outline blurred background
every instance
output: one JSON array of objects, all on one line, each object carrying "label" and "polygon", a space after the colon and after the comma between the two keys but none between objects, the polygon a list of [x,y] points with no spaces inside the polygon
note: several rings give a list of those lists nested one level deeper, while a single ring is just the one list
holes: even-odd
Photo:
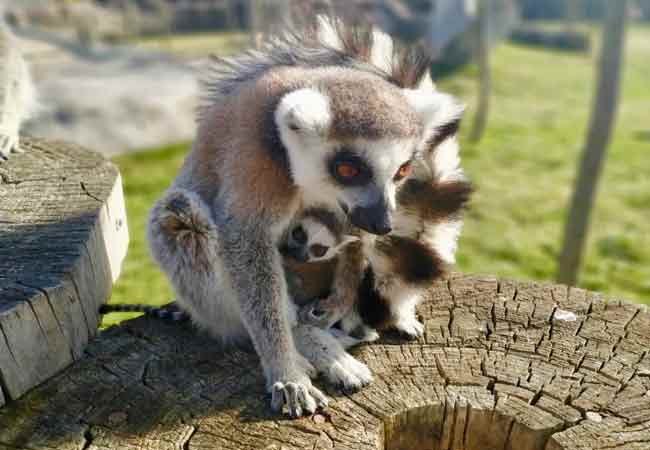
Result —
[{"label": "blurred background", "polygon": [[431,70],[438,87],[461,98],[468,106],[460,134],[463,163],[477,190],[468,214],[458,256],[459,270],[523,279],[562,282],[604,292],[613,297],[650,304],[650,0],[286,0],[10,0],[3,15],[20,39],[35,78],[42,107],[24,130],[29,135],[73,141],[111,157],[122,171],[132,240],[121,278],[114,287],[112,302],[162,304],[173,298],[167,283],[148,255],[143,230],[148,210],[175,175],[193,137],[198,75],[209,54],[226,55],[241,51],[289,24],[299,28],[320,12],[336,13],[349,23],[374,23],[406,45],[423,45],[435,60]]}]

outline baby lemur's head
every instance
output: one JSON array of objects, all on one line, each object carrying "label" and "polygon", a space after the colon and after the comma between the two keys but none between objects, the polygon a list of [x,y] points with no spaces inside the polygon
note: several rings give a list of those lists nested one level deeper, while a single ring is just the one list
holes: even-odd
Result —
[{"label": "baby lemur's head", "polygon": [[358,240],[359,238],[344,233],[344,225],[332,211],[325,208],[316,207],[305,210],[289,229],[285,242],[281,249],[283,253],[301,262],[315,262],[328,260],[334,257],[348,244]]}]

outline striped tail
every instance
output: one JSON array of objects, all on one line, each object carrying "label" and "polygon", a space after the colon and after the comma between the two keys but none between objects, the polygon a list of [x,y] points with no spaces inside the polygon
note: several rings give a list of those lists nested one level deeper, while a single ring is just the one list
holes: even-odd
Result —
[{"label": "striped tail", "polygon": [[100,314],[107,314],[115,312],[131,312],[142,313],[147,316],[169,321],[178,322],[189,320],[189,315],[179,309],[175,302],[171,302],[167,304],[159,307],[142,304],[105,304],[101,306],[99,310]]}]

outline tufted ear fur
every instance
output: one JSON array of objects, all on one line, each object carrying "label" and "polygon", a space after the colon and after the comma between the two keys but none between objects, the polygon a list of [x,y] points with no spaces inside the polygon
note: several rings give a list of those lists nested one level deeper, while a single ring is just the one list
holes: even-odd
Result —
[{"label": "tufted ear fur", "polygon": [[281,100],[278,106],[275,114],[276,122],[282,134],[313,135],[324,136],[329,129],[332,118],[327,97],[321,93],[313,89],[304,88],[286,94]]},{"label": "tufted ear fur", "polygon": [[[449,124],[456,123],[460,120],[464,111],[464,105],[453,96],[429,89],[404,89],[403,92],[408,101],[415,110],[420,118],[424,126],[427,139],[431,139],[442,130],[449,127]],[[429,88],[428,82],[424,85]]]}]

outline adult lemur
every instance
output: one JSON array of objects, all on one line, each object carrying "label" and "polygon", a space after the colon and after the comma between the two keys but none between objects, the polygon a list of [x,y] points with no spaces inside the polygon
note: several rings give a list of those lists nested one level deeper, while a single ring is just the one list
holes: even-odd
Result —
[{"label": "adult lemur", "polygon": [[[334,21],[322,19],[313,30],[272,40],[259,50],[230,59],[216,59],[203,85],[205,96],[200,112],[197,139],[172,187],[152,209],[147,233],[153,255],[171,281],[179,303],[199,326],[225,341],[250,338],[260,358],[274,410],[287,404],[290,415],[296,417],[326,403],[326,397],[311,384],[312,366],[301,354],[312,360],[321,343],[331,347],[330,335],[315,328],[307,330],[296,325],[294,307],[289,301],[278,244],[292,218],[311,205],[322,204],[345,211],[353,224],[375,235],[391,232],[396,189],[404,181],[399,175],[405,165],[411,164],[426,144],[457,119],[461,111],[454,99],[431,88],[426,61],[410,52],[394,52],[391,39],[381,33],[346,29]],[[337,350],[331,360],[333,368],[344,357]],[[191,217],[178,220],[189,211]]]},{"label": "adult lemur", "polygon": [[28,116],[35,104],[35,92],[27,66],[20,52],[18,42],[5,24],[2,16],[4,9],[0,1],[0,162],[7,159],[11,153],[19,151],[19,132],[21,124]]}]

